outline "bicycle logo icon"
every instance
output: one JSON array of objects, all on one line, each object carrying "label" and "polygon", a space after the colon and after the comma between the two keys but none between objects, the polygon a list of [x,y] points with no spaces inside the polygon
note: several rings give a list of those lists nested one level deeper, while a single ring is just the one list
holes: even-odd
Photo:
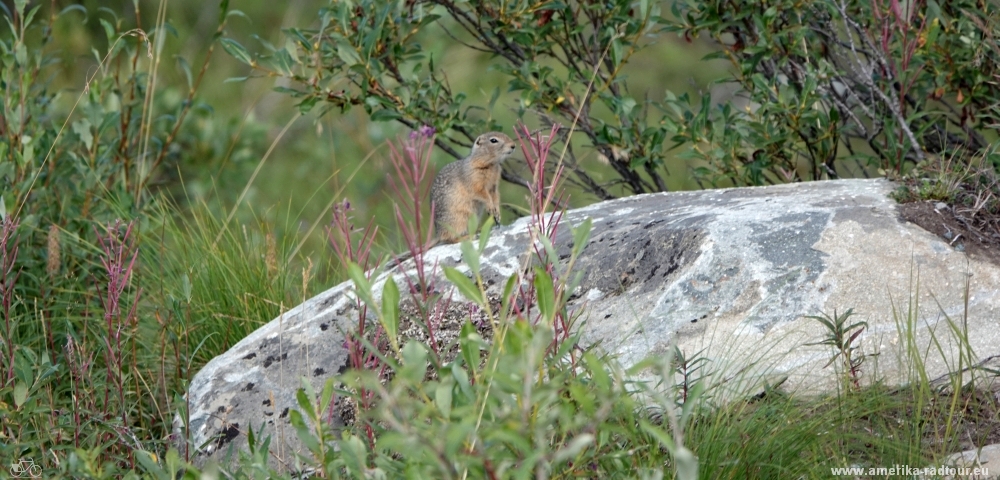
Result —
[{"label": "bicycle logo icon", "polygon": [[16,463],[12,463],[9,470],[10,474],[13,478],[37,478],[41,477],[42,471],[42,466],[35,464],[34,459],[26,459],[22,458]]}]

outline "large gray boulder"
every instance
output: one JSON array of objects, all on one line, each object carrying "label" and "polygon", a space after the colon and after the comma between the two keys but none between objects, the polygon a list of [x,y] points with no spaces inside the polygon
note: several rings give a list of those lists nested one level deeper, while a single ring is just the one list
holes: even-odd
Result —
[{"label": "large gray boulder", "polygon": [[[803,316],[852,310],[870,326],[859,340],[864,353],[877,353],[878,374],[890,382],[905,382],[908,367],[898,354],[908,336],[900,336],[899,322],[912,324],[919,347],[925,349],[933,332],[944,345],[943,355],[932,349],[925,362],[930,375],[947,374],[958,350],[946,327],[949,319],[967,326],[969,344],[981,358],[1000,354],[1000,265],[966,252],[900,217],[899,206],[887,196],[897,185],[883,180],[845,180],[776,186],[642,195],[606,202],[567,212],[562,222],[575,226],[589,217],[593,222],[592,237],[576,267],[585,275],[571,305],[583,309],[582,335],[587,342],[598,342],[627,367],[645,357],[669,355],[675,344],[689,355],[699,351],[718,371],[745,372],[748,364],[771,376],[785,378],[787,388],[815,391],[835,385],[832,367],[824,368],[832,353],[824,346],[806,345],[821,340],[824,333],[817,322]],[[342,283],[271,321],[206,365],[194,378],[189,390],[190,434],[199,449],[197,459],[216,458],[231,446],[244,447],[247,429],[263,426],[277,460],[292,469],[299,445],[287,413],[296,407],[295,392],[304,377],[317,386],[347,367],[343,332],[352,327],[356,315],[351,284]],[[526,217],[494,231],[483,258],[483,276],[494,294],[519,267],[528,246]],[[462,267],[459,246],[445,245],[428,252],[427,263]],[[378,295],[387,275],[413,274],[410,261],[380,275],[375,287]],[[571,240],[566,227],[556,241],[560,252],[568,254]],[[454,312],[469,312],[459,294],[452,291]]]}]

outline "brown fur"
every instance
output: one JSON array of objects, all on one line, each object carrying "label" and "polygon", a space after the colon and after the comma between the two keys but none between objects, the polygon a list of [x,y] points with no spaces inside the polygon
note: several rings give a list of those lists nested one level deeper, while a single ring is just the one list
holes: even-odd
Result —
[{"label": "brown fur", "polygon": [[498,224],[500,219],[500,205],[499,184],[501,176],[501,168],[500,163],[515,150],[515,142],[501,132],[490,132],[481,135],[477,138],[468,157],[444,166],[437,174],[431,188],[431,200],[434,207],[434,227],[438,243],[455,243],[467,235],[468,221],[474,215],[479,216],[485,208]]}]

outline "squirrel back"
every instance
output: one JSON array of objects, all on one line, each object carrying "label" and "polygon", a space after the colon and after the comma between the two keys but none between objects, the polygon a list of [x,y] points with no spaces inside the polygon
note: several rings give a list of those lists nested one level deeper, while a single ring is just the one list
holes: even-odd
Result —
[{"label": "squirrel back", "polygon": [[434,227],[438,243],[455,243],[468,234],[468,221],[474,215],[479,215],[485,209],[492,215],[495,221],[499,224],[500,214],[499,184],[501,176],[501,162],[511,154],[516,148],[514,141],[501,132],[489,132],[479,136],[475,141],[469,156],[444,166],[437,174],[431,188],[431,199],[434,210]]}]

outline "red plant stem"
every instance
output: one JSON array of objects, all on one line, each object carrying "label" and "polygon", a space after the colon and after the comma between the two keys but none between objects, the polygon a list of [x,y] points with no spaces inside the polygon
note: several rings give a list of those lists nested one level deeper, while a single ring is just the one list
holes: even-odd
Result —
[{"label": "red plant stem", "polygon": [[[555,168],[550,181],[546,177],[546,166],[552,146],[561,127],[557,124],[551,127],[548,137],[541,138],[541,134],[532,135],[527,126],[520,124],[515,131],[528,166],[532,173],[532,180],[529,186],[529,200],[532,222],[531,229],[553,241],[556,237],[564,212],[561,208],[548,213],[549,205],[564,205],[566,199],[558,186],[564,171],[561,161]],[[556,298],[563,298],[565,284],[559,280],[555,265],[558,260],[549,258],[540,242],[534,242],[533,247],[535,255],[544,266],[546,273],[552,278],[555,289],[554,293]],[[559,343],[569,338],[569,327],[564,308],[560,309],[553,318],[553,327],[556,335],[549,350],[555,352]],[[525,306],[524,312],[520,312],[519,302],[514,302],[515,311],[530,319],[530,310],[535,298],[533,282],[527,282],[517,290]],[[535,318],[536,323],[541,319],[541,311]]]},{"label": "red plant stem", "polygon": [[[411,295],[418,291],[422,292],[419,304],[429,301],[431,289],[427,279],[423,255],[433,239],[431,228],[426,228],[423,213],[423,199],[429,196],[430,183],[427,176],[434,144],[433,129],[425,126],[410,134],[408,138],[397,139],[397,144],[389,143],[390,159],[396,173],[388,178],[393,194],[399,201],[394,203],[394,211],[398,226],[416,267],[418,290],[407,277]],[[434,205],[432,203],[430,211],[433,218]]]},{"label": "red plant stem", "polygon": [[[435,289],[434,277],[428,277],[424,254],[433,241],[433,233],[424,216],[424,199],[430,196],[430,183],[427,175],[435,142],[434,129],[425,126],[405,137],[398,139],[397,144],[389,143],[390,160],[394,168],[394,175],[389,176],[389,184],[398,202],[393,205],[397,224],[413,260],[416,271],[416,281],[407,274],[403,277],[410,295],[419,312],[420,318],[424,319],[430,346],[438,360],[441,354],[435,332],[436,328],[433,317],[440,311],[439,301],[434,293]],[[432,202],[429,209],[431,218],[433,218],[435,207]],[[438,269],[436,263],[430,271]]]},{"label": "red plant stem", "polygon": [[[101,296],[107,330],[105,339],[107,376],[117,390],[120,411],[123,429],[129,425],[124,395],[122,332],[127,328],[134,329],[137,323],[137,309],[142,289],[137,289],[128,312],[123,316],[121,309],[122,296],[132,277],[138,255],[138,247],[135,239],[132,235],[134,223],[130,221],[119,238],[122,224],[118,219],[112,224],[108,224],[108,236],[97,235],[103,254],[101,260],[107,274],[105,294]],[[105,403],[106,409],[109,401],[109,388],[105,385]]]},{"label": "red plant stem", "polygon": [[14,348],[11,327],[12,316],[11,311],[14,295],[14,287],[20,274],[20,270],[13,274],[14,266],[18,253],[17,237],[14,236],[19,224],[17,219],[10,215],[0,221],[0,304],[3,310],[5,330],[3,340],[6,351],[6,373],[5,380],[0,386],[6,386],[14,378]]},{"label": "red plant stem", "polygon": [[[371,247],[377,233],[377,228],[371,221],[364,230],[355,229],[351,223],[349,213],[350,203],[346,201],[335,207],[331,224],[328,230],[328,237],[335,254],[343,266],[353,261],[364,270],[366,277],[370,280],[373,269],[369,267]],[[347,336],[345,343],[348,350],[349,365],[356,369],[374,369],[378,364],[378,358],[373,352],[369,353],[363,343],[366,329],[367,306],[359,297],[355,301],[358,312],[357,331]],[[373,393],[362,387],[358,390],[359,402],[359,409],[368,410],[372,405]],[[370,425],[363,424],[371,449],[375,448],[374,432]],[[382,329],[377,327],[373,344],[377,345]],[[357,232],[362,233],[355,243],[354,238]]]}]

